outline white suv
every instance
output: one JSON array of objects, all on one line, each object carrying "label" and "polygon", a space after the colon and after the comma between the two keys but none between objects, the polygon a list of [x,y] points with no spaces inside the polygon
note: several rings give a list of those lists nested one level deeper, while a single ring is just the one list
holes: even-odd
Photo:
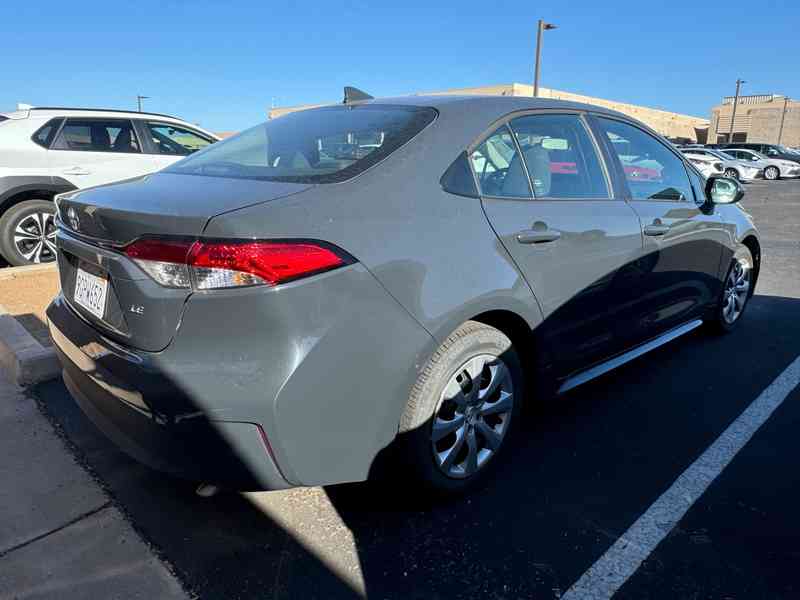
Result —
[{"label": "white suv", "polygon": [[32,108],[9,113],[0,113],[0,253],[11,265],[23,265],[51,261],[55,258],[53,217],[54,209],[53,198],[57,193],[109,183],[158,171],[185,156],[218,140],[217,136],[176,118],[165,115],[101,109]]}]

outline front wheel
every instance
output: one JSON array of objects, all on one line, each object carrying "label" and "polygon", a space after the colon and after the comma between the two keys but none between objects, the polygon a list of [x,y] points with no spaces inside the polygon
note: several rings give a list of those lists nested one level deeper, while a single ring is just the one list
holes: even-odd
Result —
[{"label": "front wheel", "polygon": [[496,465],[502,452],[509,446],[514,428],[518,421],[523,394],[523,376],[519,357],[508,337],[498,330],[485,324],[469,321],[460,327],[439,347],[422,372],[413,388],[401,421],[397,444],[401,462],[406,463],[406,472],[435,495],[449,495],[462,493],[483,481]]},{"label": "front wheel", "polygon": [[732,331],[740,321],[752,294],[753,278],[753,257],[749,249],[743,246],[734,254],[724,282],[722,292],[710,324],[719,332],[724,333]]},{"label": "front wheel", "polygon": [[724,171],[724,176],[738,180],[739,179],[739,175],[737,171],[733,168],[729,168]]},{"label": "front wheel", "polygon": [[56,230],[54,218],[55,214],[55,207],[52,201],[35,199],[21,202],[8,209],[0,218],[0,254],[13,266],[21,266],[55,261],[56,256],[55,236]]},{"label": "front wheel", "polygon": [[774,166],[769,166],[764,170],[764,175],[767,180],[775,180],[779,179],[780,175],[779,169]]}]

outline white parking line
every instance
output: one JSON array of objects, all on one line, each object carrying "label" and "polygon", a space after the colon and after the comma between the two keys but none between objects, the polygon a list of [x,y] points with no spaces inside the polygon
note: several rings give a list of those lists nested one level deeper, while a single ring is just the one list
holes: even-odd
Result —
[{"label": "white parking line", "polygon": [[610,599],[637,570],[641,564],[654,550],[737,454],[800,382],[800,356],[793,361],[703,453],[594,564],[580,578],[561,598],[565,600],[589,599],[593,600]]}]

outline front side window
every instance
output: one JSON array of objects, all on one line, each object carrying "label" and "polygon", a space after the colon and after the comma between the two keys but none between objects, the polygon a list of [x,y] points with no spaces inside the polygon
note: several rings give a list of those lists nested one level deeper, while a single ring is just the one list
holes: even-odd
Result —
[{"label": "front side window", "polygon": [[207,138],[187,129],[169,124],[153,122],[147,122],[146,126],[154,146],[158,154],[169,155],[186,156],[206,147],[214,142]]},{"label": "front side window", "polygon": [[539,198],[572,199],[599,198],[609,198],[609,190],[600,160],[589,134],[578,115],[532,115],[520,117],[511,121],[511,126],[517,137],[533,185],[534,197]]},{"label": "front side window", "polygon": [[528,177],[523,164],[518,154],[511,132],[506,126],[502,126],[471,152],[470,161],[479,183],[481,193],[486,196],[532,198]]},{"label": "front side window", "polygon": [[54,149],[94,152],[140,153],[140,147],[131,122],[127,120],[73,119],[68,119],[54,145]]},{"label": "front side window", "polygon": [[410,140],[435,119],[436,109],[424,107],[365,104],[333,106],[295,112],[266,122],[225,140],[218,142],[170,167],[167,171],[174,173],[301,183],[338,183],[352,178],[383,159]]},{"label": "front side window", "polygon": [[666,200],[683,201],[693,197],[684,162],[656,138],[635,126],[615,120],[602,117],[598,119],[609,140],[611,149],[619,159],[633,200]]}]

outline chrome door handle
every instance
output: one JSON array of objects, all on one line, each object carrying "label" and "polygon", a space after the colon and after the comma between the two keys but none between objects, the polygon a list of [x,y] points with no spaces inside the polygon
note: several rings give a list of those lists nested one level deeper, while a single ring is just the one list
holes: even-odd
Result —
[{"label": "chrome door handle", "polygon": [[652,224],[644,227],[644,234],[650,236],[660,236],[664,235],[669,232],[670,227],[668,225],[658,224]]},{"label": "chrome door handle", "polygon": [[560,239],[561,233],[558,231],[547,229],[532,229],[519,232],[516,237],[518,242],[524,244],[536,244],[552,242]]},{"label": "chrome door handle", "polygon": [[73,167],[63,171],[63,174],[72,175],[87,175],[91,174],[91,171],[84,169],[80,167]]}]

